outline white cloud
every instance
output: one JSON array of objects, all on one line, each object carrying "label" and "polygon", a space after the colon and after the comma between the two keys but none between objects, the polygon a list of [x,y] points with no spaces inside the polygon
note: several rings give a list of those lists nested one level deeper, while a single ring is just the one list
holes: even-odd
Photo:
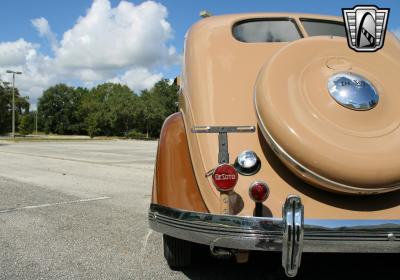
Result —
[{"label": "white cloud", "polygon": [[[32,108],[36,108],[36,100],[42,94],[43,90],[49,86],[58,82],[59,81],[57,75],[52,71],[53,67],[52,59],[39,53],[33,45],[28,43],[25,48],[20,49],[18,55],[8,57],[8,61],[0,60],[0,73],[2,73],[1,80],[11,82],[12,78],[12,74],[3,74],[9,69],[16,71],[21,71],[23,75],[16,75],[16,85],[23,96],[29,96],[30,103],[34,106]],[[8,42],[3,44],[3,49],[0,48],[0,53],[9,53],[14,46],[18,45],[17,42]]]},{"label": "white cloud", "polygon": [[0,42],[0,66],[16,66],[23,65],[27,62],[27,58],[32,55],[36,53],[37,46],[29,42],[26,42],[23,38],[13,42]]},{"label": "white cloud", "polygon": [[131,89],[136,90],[140,90],[144,89],[149,88],[155,84],[158,81],[163,78],[163,74],[162,73],[154,74],[150,73],[148,69],[139,67],[141,68],[133,68],[127,71],[122,75],[109,80],[108,79],[109,82],[125,84],[129,86]]},{"label": "white cloud", "polygon": [[73,68],[104,69],[111,69],[135,66],[136,67],[149,67],[166,64],[178,58],[174,51],[170,52],[169,46],[165,43],[172,35],[172,29],[166,20],[167,14],[166,8],[160,4],[151,1],[145,2],[137,6],[129,2],[121,1],[116,8],[111,8],[109,0],[96,0],[85,16],[80,18],[75,25],[65,33],[56,52],[56,58],[59,64],[64,67]]},{"label": "white cloud", "polygon": [[[109,0],[94,0],[92,5],[84,16],[79,17],[74,25],[61,36],[61,40],[57,42],[57,36],[52,30],[47,20],[43,17],[34,19],[31,22],[40,37],[47,39],[52,48],[52,53],[46,56],[42,53],[39,45],[20,39],[13,42],[0,42],[0,73],[4,73],[7,67],[12,67],[23,72],[22,76],[18,76],[17,85],[25,95],[29,95],[33,105],[44,89],[56,83],[73,81],[77,84],[88,86],[108,81],[126,84],[134,90],[149,88],[164,76],[159,70],[180,62],[180,57],[173,46],[167,44],[173,35],[173,31],[167,19],[167,9],[161,4],[151,1],[147,1],[138,5],[122,0],[116,7],[112,7]],[[11,76],[1,75],[2,80],[9,80]]]},{"label": "white cloud", "polygon": [[45,18],[41,17],[42,18],[37,18],[30,21],[37,30],[40,36],[45,38],[49,41],[51,45],[53,50],[56,50],[58,45],[57,38],[56,34],[52,32],[50,26],[48,22]]}]

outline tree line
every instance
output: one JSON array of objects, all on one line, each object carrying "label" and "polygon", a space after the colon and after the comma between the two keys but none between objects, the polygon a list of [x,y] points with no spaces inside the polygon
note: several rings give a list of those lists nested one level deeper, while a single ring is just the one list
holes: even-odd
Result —
[{"label": "tree line", "polygon": [[[11,132],[12,128],[12,89],[10,85],[6,83],[2,83],[4,84],[0,84],[0,135],[7,132]],[[21,121],[24,115],[29,115],[29,102],[27,97],[21,97],[20,93],[19,93],[18,89],[15,89],[15,109],[16,129],[18,129],[18,125]]]},{"label": "tree line", "polygon": [[[112,136],[119,136],[135,138],[158,137],[164,120],[169,115],[177,111],[178,91],[177,85],[168,83],[170,82],[164,79],[156,83],[151,89],[138,92],[133,91],[125,85],[110,83],[104,83],[90,89],[82,87],[72,87],[65,84],[58,84],[47,89],[38,100],[37,109],[38,130],[47,133],[67,135]],[[19,134],[31,134],[35,125],[35,112],[30,112],[28,100],[18,94],[17,125]],[[11,130],[10,90],[2,88],[0,92],[0,105],[7,109],[1,110],[0,121],[0,134]]]}]

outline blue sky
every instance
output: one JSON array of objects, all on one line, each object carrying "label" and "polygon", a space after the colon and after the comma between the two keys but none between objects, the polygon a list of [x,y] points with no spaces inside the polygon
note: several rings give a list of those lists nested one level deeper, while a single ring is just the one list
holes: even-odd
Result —
[{"label": "blue sky", "polygon": [[[44,88],[58,82],[66,82],[76,85],[92,86],[103,81],[125,82],[136,90],[149,86],[161,77],[174,78],[180,71],[179,57],[182,53],[184,36],[189,27],[199,19],[199,11],[206,9],[216,15],[228,13],[253,12],[301,12],[334,15],[341,15],[341,8],[350,8],[358,4],[374,4],[382,8],[391,8],[389,23],[389,30],[397,30],[400,34],[400,1],[374,1],[370,2],[350,1],[298,1],[232,0],[204,1],[186,0],[158,0],[156,5],[148,5],[142,1],[127,1],[134,5],[121,6],[118,0],[97,0],[99,6],[97,10],[93,8],[93,0],[15,0],[17,1],[2,1],[0,23],[3,27],[0,36],[0,51],[7,62],[2,64],[2,55],[0,52],[0,77],[3,81],[9,79],[2,70],[12,67],[26,72],[25,77],[19,77],[22,92],[30,96],[33,104]],[[112,20],[104,26],[104,41],[101,37],[101,28],[88,27],[96,16],[96,11],[105,16],[124,18],[124,10],[130,10],[129,18],[137,16],[146,26],[155,25],[144,32],[133,28],[125,30],[120,28],[114,33],[133,37],[132,41],[119,43],[137,45],[134,39],[138,31],[138,40],[143,36],[148,44],[157,45],[143,54],[139,48],[135,52],[123,47],[117,50],[124,55],[120,57],[113,52],[108,52],[106,37],[113,33],[112,29],[115,25]],[[85,32],[94,34],[94,47],[85,54],[79,53],[83,43]],[[22,52],[4,57],[10,48]],[[144,16],[146,9],[156,20],[152,21]],[[158,26],[157,18],[165,21],[166,25]],[[132,59],[132,64],[124,64],[123,59]],[[7,61],[10,56],[15,57],[16,62]],[[145,32],[155,35],[149,39]],[[79,17],[87,19],[79,24]],[[87,15],[90,8],[92,17]],[[140,78],[132,82],[136,76]],[[35,28],[34,19],[41,19],[36,21]],[[93,52],[93,58],[88,58]]]}]

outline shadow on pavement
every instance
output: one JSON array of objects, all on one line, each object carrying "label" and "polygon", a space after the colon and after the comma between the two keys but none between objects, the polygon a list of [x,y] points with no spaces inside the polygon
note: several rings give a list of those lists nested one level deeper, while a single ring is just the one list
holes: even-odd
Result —
[{"label": "shadow on pavement", "polygon": [[[350,278],[357,279],[398,279],[398,265],[400,254],[311,254],[303,254],[301,267],[298,275],[293,279],[346,279]],[[195,256],[193,266],[182,271],[187,277],[194,280],[205,279],[242,279],[240,280],[249,279],[286,279],[281,263],[281,253],[256,252],[250,255],[249,263],[245,264],[236,264],[232,261],[215,259],[209,256],[207,248],[201,248]]]}]

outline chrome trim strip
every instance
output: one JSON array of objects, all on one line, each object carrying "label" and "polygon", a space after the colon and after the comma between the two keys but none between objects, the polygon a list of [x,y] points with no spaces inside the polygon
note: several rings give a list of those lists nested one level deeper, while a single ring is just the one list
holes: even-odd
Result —
[{"label": "chrome trim strip", "polygon": [[270,134],[266,128],[263,122],[259,116],[259,112],[255,96],[255,92],[254,90],[253,98],[254,106],[256,111],[256,115],[259,125],[261,131],[265,139],[275,153],[282,162],[290,165],[295,172],[298,173],[312,181],[317,182],[326,188],[335,190],[341,192],[344,190],[347,192],[355,194],[373,194],[390,192],[400,190],[400,184],[389,186],[382,188],[366,189],[352,186],[340,183],[329,179],[325,177],[320,175],[304,166],[286,152],[274,139]]},{"label": "chrome trim strip", "polygon": [[150,227],[154,230],[181,239],[210,246],[211,249],[217,247],[246,250],[282,251],[282,264],[288,277],[296,276],[301,260],[302,252],[331,252],[400,253],[400,220],[332,220],[304,219],[304,208],[299,197],[295,195],[289,195],[283,207],[283,219],[266,217],[248,217],[229,215],[222,215],[194,212],[171,208],[155,204],[151,204],[148,216]]},{"label": "chrome trim strip", "polygon": [[[217,247],[251,250],[281,251],[284,228],[283,219],[264,217],[248,217],[229,215],[217,215],[206,213],[194,212],[171,208],[155,204],[151,204],[149,212],[149,222],[152,229],[175,237],[194,242],[207,245],[213,244]],[[332,220],[304,219],[304,237],[303,252],[387,252],[400,253],[400,220]]]},{"label": "chrome trim strip", "polygon": [[154,230],[181,239],[210,246],[210,248],[219,247],[244,250],[282,251],[282,265],[288,277],[295,277],[300,266],[302,252],[354,252],[377,253],[400,253],[400,220],[322,220],[314,219],[304,220],[304,207],[299,196],[289,194],[282,208],[282,219],[263,217],[246,217],[230,215],[218,215],[181,210],[154,204],[150,204],[149,217],[149,225]]}]

